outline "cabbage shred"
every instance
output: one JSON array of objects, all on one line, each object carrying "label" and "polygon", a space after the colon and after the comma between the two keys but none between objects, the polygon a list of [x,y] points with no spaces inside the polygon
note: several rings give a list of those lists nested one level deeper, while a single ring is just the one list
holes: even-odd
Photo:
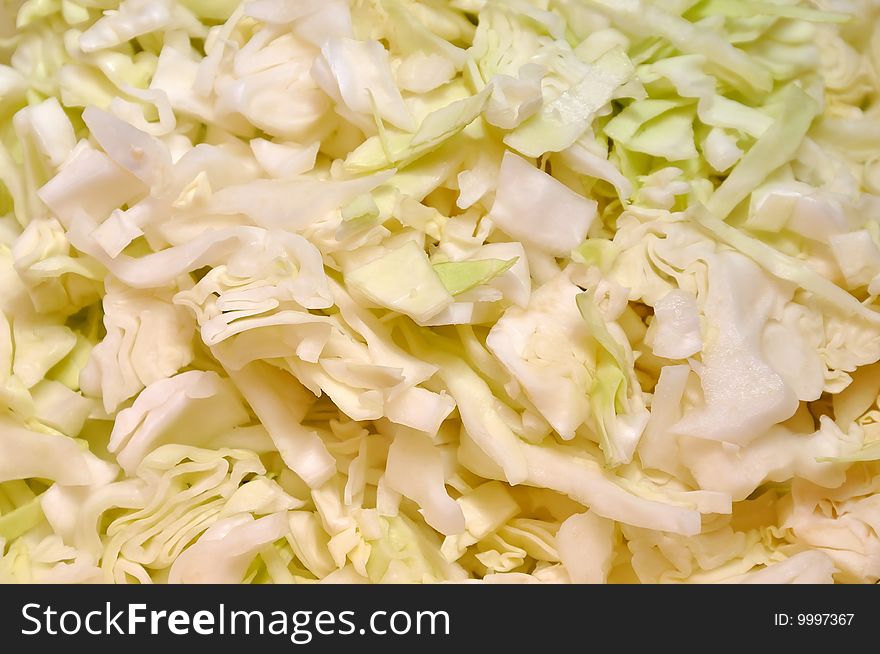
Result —
[{"label": "cabbage shred", "polygon": [[878,582],[880,564],[880,7],[872,0],[223,0],[29,0],[0,3],[0,581],[41,582],[675,582]]}]

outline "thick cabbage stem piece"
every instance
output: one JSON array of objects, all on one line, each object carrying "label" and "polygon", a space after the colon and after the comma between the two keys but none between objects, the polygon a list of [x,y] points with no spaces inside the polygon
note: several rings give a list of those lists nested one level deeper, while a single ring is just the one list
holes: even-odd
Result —
[{"label": "thick cabbage stem piece", "polygon": [[423,341],[419,335],[407,331],[409,343],[417,355],[437,366],[437,374],[456,403],[462,422],[463,430],[477,447],[500,466],[505,480],[512,484],[521,483],[527,476],[527,464],[522,449],[522,443],[503,418],[500,409],[500,403],[484,380],[463,360],[437,346],[436,340]]},{"label": "thick cabbage stem piece", "polygon": [[[631,493],[615,482],[614,477],[605,472],[595,460],[564,447],[541,446],[524,443],[520,446],[527,465],[526,478],[521,482],[526,485],[557,491],[586,506],[597,515],[627,524],[685,535],[700,534],[701,517],[697,509],[681,505],[646,499]],[[503,479],[500,468],[469,438],[463,438],[459,455],[466,467],[483,477]]]},{"label": "thick cabbage stem piece", "polygon": [[768,363],[762,352],[761,330],[782,294],[763,278],[761,270],[747,258],[735,253],[719,253],[709,265],[709,288],[704,307],[711,337],[703,347],[702,365],[699,370],[705,403],[703,408],[686,412],[680,421],[670,428],[676,433],[740,444],[745,444],[774,425],[792,416],[798,405],[798,398],[784,380]]},{"label": "thick cabbage stem piece", "polygon": [[422,435],[401,431],[395,437],[389,449],[385,478],[388,487],[415,501],[421,508],[427,523],[445,535],[459,534],[465,530],[465,519],[461,508],[448,494],[444,487],[445,481],[441,451],[434,446],[429,439]]},{"label": "thick cabbage stem piece", "polygon": [[188,548],[175,560],[170,569],[168,577],[168,583],[236,583],[242,580],[249,564],[256,554],[273,542],[284,537],[288,530],[287,516],[283,511],[255,519],[249,514],[230,517],[215,523],[201,535],[198,541]]},{"label": "thick cabbage stem piece", "polygon": [[572,583],[606,583],[612,562],[614,549],[614,522],[588,511],[584,513],[571,516],[562,523],[556,536],[561,558]]},{"label": "thick cabbage stem piece", "polygon": [[90,476],[87,458],[88,454],[72,439],[64,436],[43,434],[32,431],[19,424],[9,415],[2,415],[0,419],[0,482],[38,478],[45,478],[69,485],[85,485],[89,483]]},{"label": "thick cabbage stem piece", "polygon": [[489,216],[497,226],[511,236],[542,251],[559,256],[567,255],[583,241],[596,214],[596,203],[572,191],[556,180],[513,153],[506,152],[502,161],[495,201]]},{"label": "thick cabbage stem piece", "polygon": [[118,462],[128,474],[132,474],[147,454],[161,444],[177,442],[183,433],[190,444],[201,444],[223,431],[247,422],[248,416],[232,384],[214,372],[188,371],[172,377],[156,381],[140,393],[131,407],[120,411],[109,439],[108,449],[116,454]]},{"label": "thick cabbage stem piece", "polygon": [[[231,371],[231,378],[267,429],[284,461],[311,487],[318,488],[335,473],[336,463],[317,434],[300,423],[309,405],[308,393],[294,377],[265,363],[255,362],[239,370]],[[294,397],[297,401],[291,402]]]}]

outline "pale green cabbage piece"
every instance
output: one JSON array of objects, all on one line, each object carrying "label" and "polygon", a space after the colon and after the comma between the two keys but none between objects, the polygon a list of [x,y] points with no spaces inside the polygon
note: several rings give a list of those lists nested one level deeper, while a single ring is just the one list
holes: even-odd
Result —
[{"label": "pale green cabbage piece", "polygon": [[880,26],[877,3],[828,0],[510,0],[452,1],[29,0],[0,3],[0,582],[505,583],[876,583],[880,577]]}]

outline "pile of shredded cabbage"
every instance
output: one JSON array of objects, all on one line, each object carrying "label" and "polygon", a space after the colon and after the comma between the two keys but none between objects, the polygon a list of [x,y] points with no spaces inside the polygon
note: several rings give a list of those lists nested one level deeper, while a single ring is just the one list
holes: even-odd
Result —
[{"label": "pile of shredded cabbage", "polygon": [[870,0],[122,0],[4,0],[0,10],[0,582],[440,582],[878,582],[880,573],[880,5]]}]

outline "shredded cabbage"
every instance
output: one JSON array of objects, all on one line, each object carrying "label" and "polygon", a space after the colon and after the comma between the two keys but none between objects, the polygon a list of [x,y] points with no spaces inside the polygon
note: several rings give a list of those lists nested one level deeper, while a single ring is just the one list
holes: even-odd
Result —
[{"label": "shredded cabbage", "polygon": [[232,583],[405,582],[878,583],[880,574],[880,4],[866,0],[377,0],[373,2],[256,0],[26,0],[0,3],[0,582]]}]

